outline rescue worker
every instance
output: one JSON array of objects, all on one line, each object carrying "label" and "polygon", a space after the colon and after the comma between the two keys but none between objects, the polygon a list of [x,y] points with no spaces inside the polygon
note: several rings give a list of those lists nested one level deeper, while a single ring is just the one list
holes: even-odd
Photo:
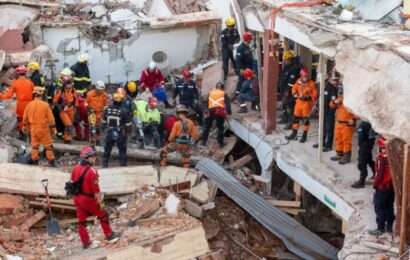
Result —
[{"label": "rescue worker", "polygon": [[64,90],[65,81],[67,81],[71,82],[72,80],[72,72],[70,68],[64,68],[60,73],[58,78],[53,85],[49,85],[46,89],[46,93],[47,99],[52,107],[53,113],[55,119],[57,132],[57,137],[63,139],[64,131],[64,124],[61,119],[60,116],[59,106],[55,106],[53,101],[54,97],[57,92],[57,90]]},{"label": "rescue worker", "polygon": [[82,149],[80,156],[81,160],[79,164],[74,167],[71,176],[71,181],[74,182],[80,181],[80,193],[73,198],[76,209],[76,213],[78,221],[78,232],[84,249],[93,247],[87,230],[86,221],[89,216],[96,216],[100,222],[100,224],[106,239],[110,243],[114,243],[119,240],[119,236],[117,233],[113,232],[110,226],[108,213],[104,209],[103,196],[100,190],[99,183],[99,176],[97,170],[93,167],[96,162],[96,152],[93,148],[88,146]]},{"label": "rescue worker", "polygon": [[156,148],[160,148],[161,144],[160,135],[161,114],[157,107],[158,106],[156,98],[152,96],[147,103],[145,100],[139,100],[135,101],[135,106],[134,117],[137,127],[139,134],[140,140],[142,147],[144,147],[151,143],[147,139],[151,139],[153,144]]},{"label": "rescue worker", "polygon": [[[336,100],[337,96],[339,83],[339,79],[335,77],[330,78],[325,86],[324,97],[324,114],[323,137],[323,152],[330,152],[333,148],[334,134],[335,124],[335,119],[336,109],[330,106],[332,100]],[[314,144],[313,147],[318,149],[318,144]]]},{"label": "rescue worker", "polygon": [[55,122],[53,114],[51,109],[48,103],[42,100],[44,95],[44,88],[36,86],[33,92],[34,100],[29,103],[26,107],[24,112],[23,121],[24,129],[30,136],[31,143],[32,147],[31,156],[31,164],[37,165],[41,156],[39,151],[40,145],[44,146],[46,158],[48,161],[50,166],[55,167],[55,159],[53,151],[53,141],[52,136],[56,134]]},{"label": "rescue worker", "polygon": [[357,130],[358,134],[358,140],[359,148],[358,155],[359,153],[358,160],[358,168],[360,172],[360,179],[350,186],[353,188],[365,188],[365,181],[368,175],[368,171],[367,166],[369,166],[374,174],[375,161],[374,163],[372,153],[376,138],[376,134],[372,128],[371,124],[365,121],[361,121],[359,125]]},{"label": "rescue worker", "polygon": [[113,94],[113,103],[104,111],[103,122],[104,125],[107,130],[105,139],[103,161],[103,167],[107,169],[113,145],[116,145],[118,149],[119,153],[119,160],[121,166],[127,166],[127,135],[132,125],[132,117],[129,116],[129,111],[123,106],[123,102],[124,96],[117,92]]},{"label": "rescue worker", "polygon": [[60,118],[64,125],[64,134],[63,138],[65,143],[71,143],[72,139],[72,133],[74,129],[74,124],[77,102],[77,95],[75,91],[73,82],[71,77],[63,77],[62,79],[63,89],[58,89],[53,99],[53,103],[57,110]]},{"label": "rescue worker", "polygon": [[22,138],[23,134],[22,132],[23,124],[23,119],[24,111],[28,103],[33,100],[33,94],[34,86],[33,82],[26,77],[27,69],[25,66],[20,66],[15,69],[18,76],[18,79],[13,80],[10,86],[5,93],[0,93],[0,100],[4,100],[11,99],[15,94],[16,98],[16,115],[18,123],[18,130]]},{"label": "rescue worker", "polygon": [[242,42],[238,47],[236,51],[236,63],[237,75],[239,76],[236,91],[236,95],[238,95],[242,86],[243,80],[244,80],[242,75],[243,75],[244,70],[249,69],[253,70],[254,64],[254,59],[251,47],[251,43],[253,39],[253,35],[249,32],[245,32],[242,38]]},{"label": "rescue worker", "polygon": [[218,130],[217,141],[221,149],[224,145],[224,124],[227,114],[231,116],[231,108],[230,101],[228,95],[224,91],[224,83],[219,81],[216,85],[215,89],[210,92],[208,98],[208,110],[206,113],[206,115],[204,127],[204,131],[202,137],[202,145],[205,146],[207,145],[208,138],[210,130],[214,121],[216,121],[216,126]]},{"label": "rescue worker", "polygon": [[125,88],[126,89],[127,97],[128,95],[131,99],[135,99],[138,95],[138,83],[135,81],[128,81]]},{"label": "rescue worker", "polygon": [[[101,123],[104,111],[108,104],[108,96],[105,89],[106,89],[105,83],[99,80],[96,84],[96,88],[88,92],[86,101],[88,106],[89,113],[89,123],[91,127],[90,142],[93,144],[97,144],[99,140],[99,136],[101,131]],[[94,118],[95,115],[95,120]],[[94,121],[96,122],[91,122]]]},{"label": "rescue worker", "polygon": [[379,148],[379,152],[376,161],[376,173],[373,186],[375,190],[374,197],[374,206],[376,217],[377,229],[368,232],[372,235],[379,236],[386,232],[391,234],[393,231],[393,224],[395,219],[394,210],[394,205],[395,195],[393,187],[392,177],[389,162],[387,156],[386,140],[381,136],[378,141]]},{"label": "rescue worker", "polygon": [[143,71],[140,77],[139,83],[143,90],[147,88],[148,88],[154,97],[156,97],[159,102],[163,102],[167,108],[173,107],[169,104],[166,91],[164,86],[165,82],[165,79],[162,73],[155,62],[151,61],[149,64],[148,68]]},{"label": "rescue worker", "polygon": [[34,86],[38,86],[43,87],[45,86],[45,78],[40,72],[40,66],[38,62],[32,61],[33,62],[29,62],[27,66],[28,70],[30,76],[29,77],[32,82],[33,82]]},{"label": "rescue worker", "polygon": [[190,109],[191,109],[195,112],[197,121],[201,126],[203,121],[202,114],[202,109],[199,103],[199,92],[195,82],[192,77],[192,73],[188,69],[184,69],[182,73],[183,79],[176,82],[176,87],[174,93],[174,100],[179,97],[179,103]]},{"label": "rescue worker", "polygon": [[296,140],[300,122],[301,121],[303,122],[304,126],[302,138],[300,140],[301,144],[302,143],[306,142],[307,138],[308,131],[310,126],[310,118],[312,110],[317,100],[318,93],[315,85],[314,81],[309,79],[309,74],[306,68],[302,68],[300,72],[300,77],[297,81],[292,88],[292,94],[296,100],[294,111],[294,119],[292,127],[292,133],[288,136],[286,136],[286,139],[291,140]]},{"label": "rescue worker", "polygon": [[250,69],[245,69],[242,74],[243,80],[238,99],[240,104],[240,108],[239,113],[247,113],[248,111],[246,102],[249,101],[251,102],[251,106],[252,110],[258,111],[259,107],[258,102],[259,102],[258,97],[255,93],[254,88],[254,74],[252,70]]},{"label": "rescue worker", "polygon": [[181,162],[185,168],[190,168],[190,157],[192,153],[192,149],[191,146],[197,141],[199,137],[199,133],[197,128],[193,122],[188,118],[188,109],[182,105],[178,105],[176,110],[177,114],[178,120],[173,126],[172,130],[168,139],[168,144],[161,150],[160,154],[161,162],[160,161],[161,166],[167,166],[167,161],[168,153],[171,152],[176,151],[180,153],[182,157]]},{"label": "rescue worker", "polygon": [[79,95],[84,96],[89,89],[91,84],[91,80],[90,75],[88,64],[89,59],[89,55],[85,53],[78,56],[78,62],[74,64],[71,68],[74,78],[74,86],[76,91]]},{"label": "rescue worker", "polygon": [[221,33],[222,52],[222,56],[224,75],[224,81],[226,81],[228,75],[229,69],[229,61],[231,61],[234,69],[236,72],[236,64],[234,58],[234,45],[240,42],[240,36],[238,31],[236,27],[236,22],[234,18],[232,17],[228,17],[225,21],[226,27]]},{"label": "rescue worker", "polygon": [[352,147],[352,140],[356,123],[355,116],[350,112],[346,108],[343,103],[343,87],[339,85],[338,96],[335,100],[331,101],[331,107],[336,108],[336,117],[335,134],[336,152],[336,156],[330,158],[333,161],[339,161],[339,164],[346,164],[351,161]]},{"label": "rescue worker", "polygon": [[77,95],[76,104],[76,111],[74,123],[75,130],[76,134],[75,139],[81,141],[85,141],[89,139],[89,132],[88,109],[85,95],[88,93],[76,90],[76,97]]},{"label": "rescue worker", "polygon": [[164,115],[163,113],[161,122],[162,121],[161,125],[162,131],[160,131],[160,135],[162,133],[163,135],[161,139],[161,141],[165,142],[169,138],[170,134],[172,131],[173,126],[178,120],[177,116],[173,114],[168,115]]},{"label": "rescue worker", "polygon": [[302,67],[299,60],[299,57],[296,57],[295,53],[290,50],[286,50],[283,55],[283,60],[284,66],[282,71],[280,75],[279,84],[279,90],[281,95],[283,112],[279,124],[286,124],[285,129],[287,130],[291,129],[293,118],[295,99],[292,94],[292,88],[295,83],[299,77],[299,74]]}]

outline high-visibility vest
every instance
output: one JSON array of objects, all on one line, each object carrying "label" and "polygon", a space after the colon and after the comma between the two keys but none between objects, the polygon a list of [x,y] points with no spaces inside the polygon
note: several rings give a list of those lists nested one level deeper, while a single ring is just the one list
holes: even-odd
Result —
[{"label": "high-visibility vest", "polygon": [[208,103],[208,107],[209,109],[216,108],[225,108],[225,103],[224,99],[225,95],[224,91],[217,89],[216,90],[212,90],[209,95]]},{"label": "high-visibility vest", "polygon": [[148,110],[148,103],[142,100],[138,100],[134,102],[135,106],[134,114],[141,122],[146,123],[157,123],[159,124],[161,119],[161,115],[158,109]]}]

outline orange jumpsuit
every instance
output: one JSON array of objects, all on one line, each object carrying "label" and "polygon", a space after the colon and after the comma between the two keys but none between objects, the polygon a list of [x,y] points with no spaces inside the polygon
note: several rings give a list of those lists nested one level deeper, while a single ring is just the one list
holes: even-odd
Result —
[{"label": "orange jumpsuit", "polygon": [[53,104],[60,106],[59,115],[64,125],[64,141],[69,142],[72,140],[72,134],[74,121],[75,117],[77,102],[77,97],[74,88],[64,88],[64,90],[58,89],[53,99]]},{"label": "orange jumpsuit", "polygon": [[48,161],[52,161],[55,159],[53,151],[53,141],[51,131],[55,131],[55,120],[51,109],[48,103],[41,100],[41,98],[36,98],[28,104],[24,112],[23,121],[24,126],[30,134],[31,140],[32,150],[31,157],[33,161],[38,161],[40,158],[39,152],[40,144],[44,146],[46,157]]},{"label": "orange jumpsuit", "polygon": [[296,101],[294,109],[294,118],[293,129],[297,130],[299,127],[299,120],[305,120],[304,127],[304,131],[308,131],[310,124],[309,120],[313,107],[317,100],[318,95],[316,87],[314,81],[310,80],[305,83],[303,83],[300,78],[292,87],[292,96],[296,97]]},{"label": "orange jumpsuit", "polygon": [[352,149],[352,140],[355,128],[355,116],[347,110],[343,103],[343,97],[339,96],[336,100],[331,101],[330,107],[337,108],[336,113],[335,137],[336,151],[338,154],[347,153],[351,153]]},{"label": "orange jumpsuit", "polygon": [[[183,120],[179,120],[174,124],[168,139],[168,144],[162,149],[160,154],[161,156],[161,166],[166,166],[167,162],[167,156],[169,152],[177,151],[177,152],[181,153],[182,158],[181,159],[182,164],[186,168],[190,168],[190,157],[192,153],[191,146],[192,145],[188,142],[197,141],[199,137],[199,133],[198,129],[193,122],[189,119],[185,119],[185,128],[182,121]],[[184,136],[188,137],[190,139],[185,141]]]},{"label": "orange jumpsuit", "polygon": [[97,124],[99,125],[101,121],[103,115],[104,109],[108,104],[108,97],[105,91],[101,91],[101,93],[97,93],[99,92],[95,89],[88,92],[87,95],[86,101],[89,108],[93,109],[96,115],[97,120]]},{"label": "orange jumpsuit", "polygon": [[33,100],[33,96],[32,94],[34,89],[34,85],[32,81],[27,78],[23,76],[21,76],[12,82],[6,93],[0,94],[0,99],[2,100],[7,99],[11,99],[15,93],[17,102],[16,103],[16,114],[18,122],[18,128],[20,131],[23,127],[22,121],[24,113],[25,108],[29,102]]}]

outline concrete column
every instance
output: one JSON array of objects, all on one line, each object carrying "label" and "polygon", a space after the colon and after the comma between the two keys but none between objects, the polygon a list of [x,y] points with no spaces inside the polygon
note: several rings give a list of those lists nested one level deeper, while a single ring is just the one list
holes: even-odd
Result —
[{"label": "concrete column", "polygon": [[262,90],[260,94],[261,102],[261,110],[263,122],[263,127],[266,134],[271,134],[276,128],[276,119],[277,97],[277,89],[279,69],[277,55],[277,34],[272,31],[268,30],[264,32],[263,39],[263,79]]}]

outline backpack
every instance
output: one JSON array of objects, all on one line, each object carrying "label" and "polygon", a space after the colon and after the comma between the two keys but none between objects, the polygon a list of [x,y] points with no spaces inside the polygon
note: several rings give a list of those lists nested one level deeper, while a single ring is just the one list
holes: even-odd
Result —
[{"label": "backpack", "polygon": [[88,171],[91,167],[89,166],[87,166],[84,170],[82,174],[78,180],[73,182],[71,180],[65,183],[65,187],[66,193],[68,197],[72,197],[81,194],[81,189],[83,182],[85,176]]}]

